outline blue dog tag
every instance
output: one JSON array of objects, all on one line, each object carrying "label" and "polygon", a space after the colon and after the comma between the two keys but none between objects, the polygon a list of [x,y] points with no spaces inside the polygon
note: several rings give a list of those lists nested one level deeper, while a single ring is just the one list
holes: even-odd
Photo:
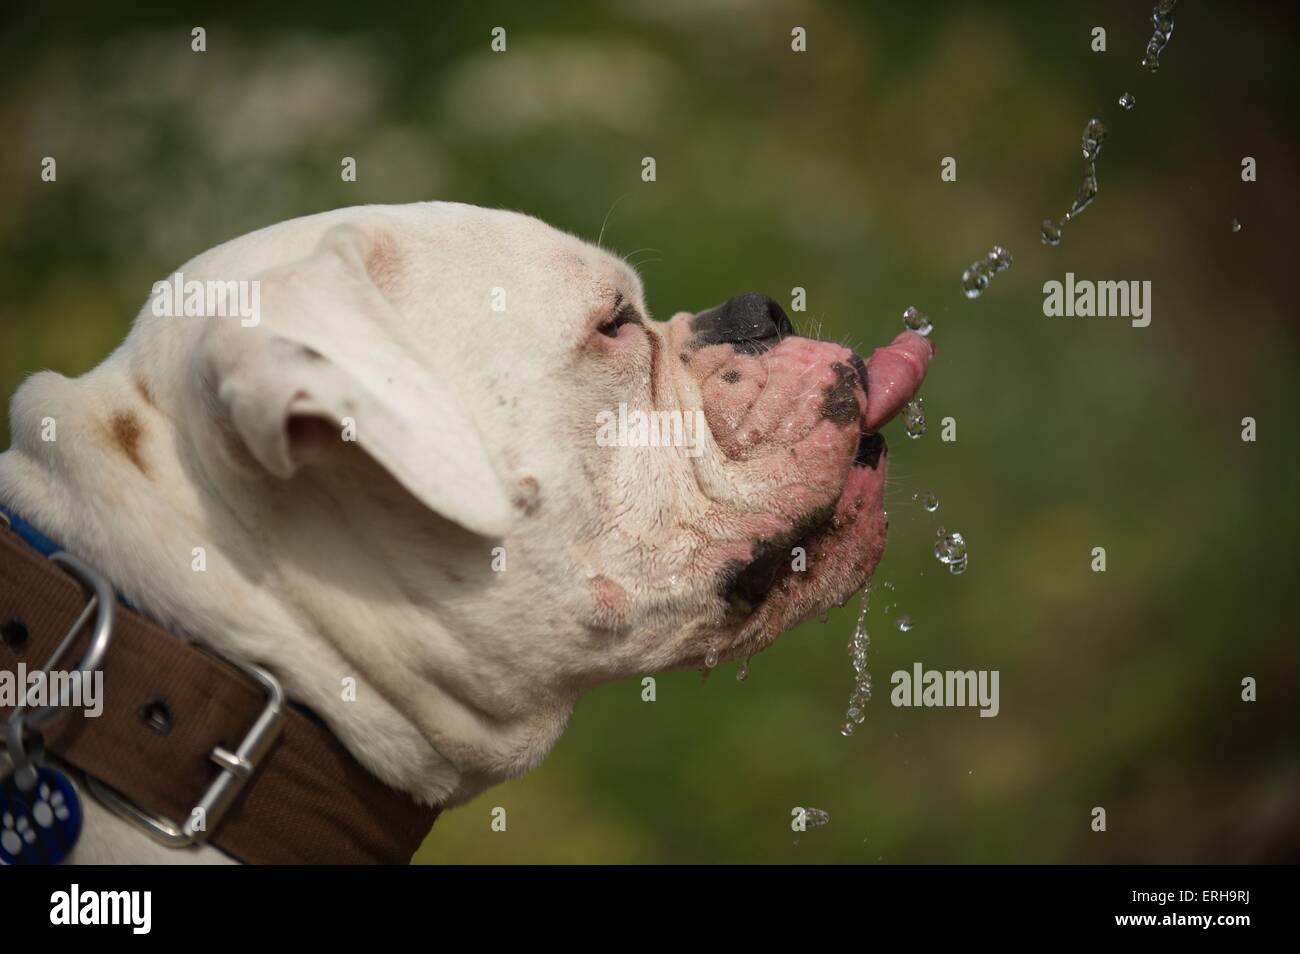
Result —
[{"label": "blue dog tag", "polygon": [[42,864],[58,864],[70,853],[80,835],[82,824],[82,810],[80,801],[69,778],[57,770],[43,764],[36,769],[36,782],[28,792],[20,788],[13,772],[0,781],[0,864],[13,865]]}]

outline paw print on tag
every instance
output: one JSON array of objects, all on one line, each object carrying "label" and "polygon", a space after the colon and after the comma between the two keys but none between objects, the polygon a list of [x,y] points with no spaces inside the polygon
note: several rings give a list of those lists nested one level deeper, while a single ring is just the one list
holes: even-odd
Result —
[{"label": "paw print on tag", "polygon": [[82,824],[81,802],[67,776],[47,765],[37,768],[35,784],[28,788],[20,787],[14,774],[0,779],[0,865],[56,864],[65,859],[78,840]]},{"label": "paw print on tag", "polygon": [[5,812],[0,820],[0,848],[3,848],[6,854],[17,856],[23,851],[24,843],[29,845],[34,843],[36,839],[36,834],[32,829],[26,816],[21,814],[16,820],[11,812]]},{"label": "paw print on tag", "polygon": [[57,821],[66,821],[71,814],[65,797],[62,791],[56,789],[52,790],[48,784],[42,784],[39,789],[40,797],[32,811],[32,815],[37,824],[43,828],[49,828]]}]

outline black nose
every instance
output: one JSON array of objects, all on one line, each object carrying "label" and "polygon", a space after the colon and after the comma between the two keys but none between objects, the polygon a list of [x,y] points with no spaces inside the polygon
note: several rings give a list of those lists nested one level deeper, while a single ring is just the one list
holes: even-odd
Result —
[{"label": "black nose", "polygon": [[713,344],[732,344],[737,351],[753,354],[768,349],[782,339],[794,335],[794,329],[787,315],[776,301],[760,293],[746,293],[732,298],[720,305],[701,312],[692,320],[693,342],[697,347]]}]

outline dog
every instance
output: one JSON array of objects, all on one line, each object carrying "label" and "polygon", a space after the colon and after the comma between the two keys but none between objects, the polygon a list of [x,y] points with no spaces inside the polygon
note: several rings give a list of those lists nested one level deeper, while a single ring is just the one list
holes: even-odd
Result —
[{"label": "dog", "polygon": [[[838,344],[797,336],[781,306],[761,294],[741,294],[716,307],[652,322],[637,273],[617,256],[523,214],[443,202],[341,209],[279,223],[207,250],[154,289],[123,344],[99,366],[75,380],[47,370],[30,376],[11,400],[12,447],[0,456],[0,500],[107,577],[125,600],[164,627],[275,673],[294,702],[314,712],[372,775],[425,804],[454,806],[537,765],[559,739],[581,694],[609,680],[749,658],[799,622],[847,599],[871,577],[886,540],[883,494],[888,451],[879,431],[919,389],[933,351],[929,340],[907,330],[865,360]],[[91,862],[229,861],[212,845],[180,852],[156,844],[90,798],[75,860]],[[158,304],[191,284],[254,282],[257,314],[204,315]]]}]

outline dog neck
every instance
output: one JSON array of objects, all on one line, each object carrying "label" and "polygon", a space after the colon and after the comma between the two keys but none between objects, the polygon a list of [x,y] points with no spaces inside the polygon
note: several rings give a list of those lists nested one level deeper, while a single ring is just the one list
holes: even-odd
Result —
[{"label": "dog neck", "polygon": [[203,414],[202,395],[185,391],[186,384],[133,375],[124,349],[75,382],[48,371],[29,378],[12,400],[13,447],[0,456],[0,499],[102,573],[131,604],[166,628],[230,656],[264,666],[279,676],[290,698],[316,712],[364,767],[386,783],[427,803],[451,806],[537,763],[564,729],[574,698],[525,680],[507,660],[491,661],[469,651],[456,627],[455,575],[449,565],[467,542],[432,514],[411,511],[410,503],[358,452],[341,456],[338,473],[311,467],[288,483],[241,471],[218,421]]}]

